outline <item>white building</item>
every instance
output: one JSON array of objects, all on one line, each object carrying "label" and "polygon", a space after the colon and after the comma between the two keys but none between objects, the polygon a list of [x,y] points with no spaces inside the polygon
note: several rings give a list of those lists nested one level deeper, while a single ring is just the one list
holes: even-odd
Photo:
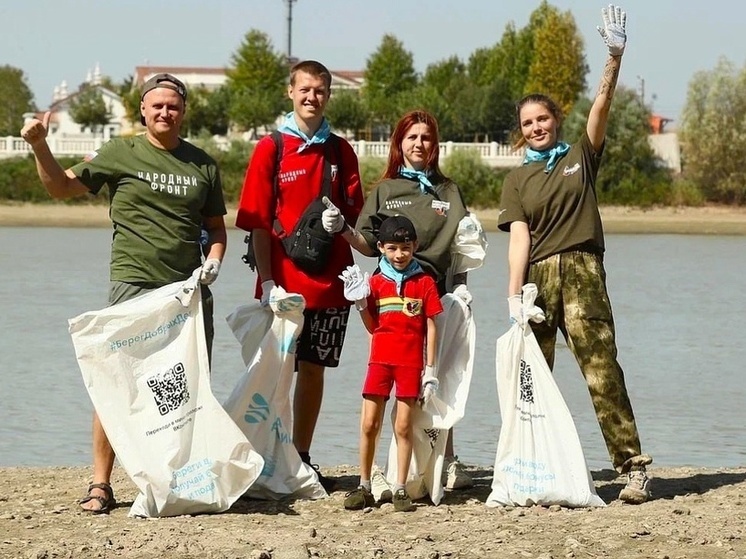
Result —
[{"label": "white building", "polygon": [[[89,71],[85,81],[75,92],[69,93],[67,82],[63,80],[60,84],[54,88],[52,102],[47,110],[51,112],[50,119],[49,135],[50,139],[63,140],[88,140],[93,138],[105,140],[132,132],[132,126],[126,117],[126,113],[121,98],[116,92],[104,87],[101,73],[98,63],[93,71]],[[71,104],[81,93],[84,87],[93,87],[100,93],[107,108],[110,116],[109,122],[100,130],[93,130],[74,121],[70,113]],[[43,112],[31,116],[41,119]]]},{"label": "white building", "polygon": [[[169,73],[183,81],[187,87],[204,87],[209,90],[217,89],[227,81],[227,68],[199,67],[159,66],[136,66],[134,76],[134,83],[138,88],[148,79],[159,73]],[[360,89],[364,82],[364,71],[336,71],[330,70],[332,77],[332,89]]]}]

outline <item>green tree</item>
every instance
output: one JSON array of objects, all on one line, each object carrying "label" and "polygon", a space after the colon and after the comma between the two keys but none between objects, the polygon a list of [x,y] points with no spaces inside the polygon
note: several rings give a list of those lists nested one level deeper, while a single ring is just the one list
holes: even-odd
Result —
[{"label": "green tree", "polygon": [[252,29],[246,35],[238,49],[232,56],[233,67],[228,70],[227,86],[230,96],[228,113],[231,121],[242,129],[255,131],[259,127],[273,123],[279,114],[288,107],[287,90],[288,68],[286,57],[275,50],[269,37],[263,32]]},{"label": "green tree", "polygon": [[697,72],[690,82],[683,114],[681,132],[685,165],[684,174],[699,186],[706,199],[720,203],[741,204],[746,203],[746,164],[742,156],[746,150],[746,67],[739,70],[727,59],[721,58],[713,70]]},{"label": "green tree", "polygon": [[483,51],[476,56],[472,56],[468,64],[463,63],[456,56],[429,66],[424,75],[417,96],[425,100],[420,104],[437,116],[440,125],[441,137],[446,140],[469,142],[494,139],[502,141],[511,125],[513,104],[508,94],[506,82],[500,79],[480,83],[479,69],[477,61],[480,56],[485,62],[487,51]]},{"label": "green tree", "polygon": [[140,90],[136,87],[133,76],[129,75],[121,84],[117,85],[114,89],[120,96],[125,112],[127,120],[131,123],[135,124],[140,122]]},{"label": "green tree", "polygon": [[403,45],[395,36],[387,34],[383,38],[381,43],[375,53],[368,58],[365,71],[365,84],[363,88],[363,96],[374,123],[379,124],[388,132],[389,127],[395,123],[399,117],[401,100],[404,95],[411,92],[417,85],[418,80],[413,63],[413,56],[411,52],[405,50]]},{"label": "green tree", "polygon": [[368,123],[369,118],[364,104],[358,91],[346,89],[334,89],[327,106],[326,115],[330,123],[335,129],[352,131],[356,134],[360,130],[365,128]]},{"label": "green tree", "polygon": [[101,93],[97,87],[89,84],[83,84],[76,95],[71,99],[69,111],[72,119],[77,123],[89,128],[95,133],[103,128],[111,120],[111,113],[105,102]]},{"label": "green tree", "polygon": [[464,130],[464,118],[460,111],[462,106],[459,101],[469,84],[469,79],[465,64],[456,56],[452,56],[448,59],[429,65],[426,69],[419,86],[405,101],[404,111],[420,107],[434,114],[439,121],[440,136],[442,140],[461,141],[468,132]]},{"label": "green tree", "polygon": [[191,137],[205,131],[212,135],[225,135],[229,127],[229,120],[230,94],[226,86],[222,86],[214,90],[209,90],[203,86],[189,88],[187,108],[182,128],[185,134]]},{"label": "green tree", "polygon": [[512,101],[514,102],[524,95],[526,81],[533,56],[533,32],[531,26],[518,31],[511,21],[506,27],[499,43],[488,49],[480,49],[471,56],[468,65],[469,73],[478,85],[488,85],[500,82]]},{"label": "green tree", "polygon": [[[642,102],[638,94],[632,89],[619,87],[616,92],[608,122],[603,158],[596,185],[599,201],[605,203],[644,205],[667,203],[671,195],[672,178],[668,170],[664,168],[650,146],[648,139],[650,131],[649,123],[650,111]],[[591,99],[583,98],[577,102],[574,110],[569,116],[563,126],[565,139],[570,142],[577,141],[586,128],[588,114],[592,103]]]},{"label": "green tree", "polygon": [[0,136],[17,136],[23,126],[23,113],[34,112],[36,109],[31,91],[27,84],[26,79],[22,70],[8,65],[2,65],[0,69]]},{"label": "green tree", "polygon": [[585,89],[588,69],[584,53],[584,42],[578,31],[574,18],[570,12],[560,13],[556,8],[549,6],[545,0],[536,12],[536,18],[532,16],[533,36],[532,51],[539,54],[533,56],[524,88],[524,93],[541,92],[551,97],[558,105],[565,115],[570,113],[573,106]]}]

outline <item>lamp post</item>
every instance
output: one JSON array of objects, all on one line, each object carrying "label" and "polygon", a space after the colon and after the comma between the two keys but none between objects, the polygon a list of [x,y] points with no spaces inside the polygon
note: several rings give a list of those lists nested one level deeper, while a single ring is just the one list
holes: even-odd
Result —
[{"label": "lamp post", "polygon": [[638,75],[637,74],[638,83],[639,81],[640,92],[640,96],[641,102],[644,107],[645,103],[645,80],[642,76]]},{"label": "lamp post", "polygon": [[289,63],[291,63],[292,59],[292,13],[293,3],[298,1],[296,0],[283,0],[287,5],[287,51],[286,55]]}]

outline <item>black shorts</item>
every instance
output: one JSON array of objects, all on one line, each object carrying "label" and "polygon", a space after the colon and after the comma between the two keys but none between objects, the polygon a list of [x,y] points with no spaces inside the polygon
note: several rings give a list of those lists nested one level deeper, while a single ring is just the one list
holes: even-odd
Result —
[{"label": "black shorts", "polygon": [[296,361],[304,361],[327,367],[338,367],[347,327],[350,307],[341,307],[339,308],[317,309],[304,310],[304,324],[303,329],[298,339],[296,350]]}]

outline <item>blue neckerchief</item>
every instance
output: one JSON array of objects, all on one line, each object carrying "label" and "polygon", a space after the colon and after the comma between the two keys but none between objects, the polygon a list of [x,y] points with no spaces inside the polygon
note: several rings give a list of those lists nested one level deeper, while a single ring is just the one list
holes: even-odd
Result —
[{"label": "blue neckerchief", "polygon": [[404,270],[397,270],[383,255],[379,262],[379,267],[382,274],[389,279],[393,280],[396,284],[396,290],[398,295],[401,296],[402,292],[402,283],[407,279],[424,271],[419,263],[414,258]]},{"label": "blue neckerchief", "polygon": [[312,138],[308,138],[306,134],[301,131],[294,117],[294,111],[286,114],[284,121],[278,128],[280,132],[297,136],[304,140],[305,143],[298,148],[299,153],[304,150],[312,144],[323,143],[327,140],[331,132],[331,130],[327,120],[324,118],[321,125]]},{"label": "blue neckerchief", "polygon": [[434,193],[435,191],[434,187],[429,179],[430,171],[420,171],[401,166],[399,170],[399,175],[405,178],[417,180],[419,184],[421,192],[424,194],[429,190]]},{"label": "blue neckerchief", "polygon": [[549,173],[556,165],[559,159],[570,150],[570,145],[565,142],[558,142],[553,148],[546,150],[539,151],[531,149],[530,147],[526,149],[525,156],[522,164],[524,165],[529,163],[547,160],[545,169],[545,173]]}]

